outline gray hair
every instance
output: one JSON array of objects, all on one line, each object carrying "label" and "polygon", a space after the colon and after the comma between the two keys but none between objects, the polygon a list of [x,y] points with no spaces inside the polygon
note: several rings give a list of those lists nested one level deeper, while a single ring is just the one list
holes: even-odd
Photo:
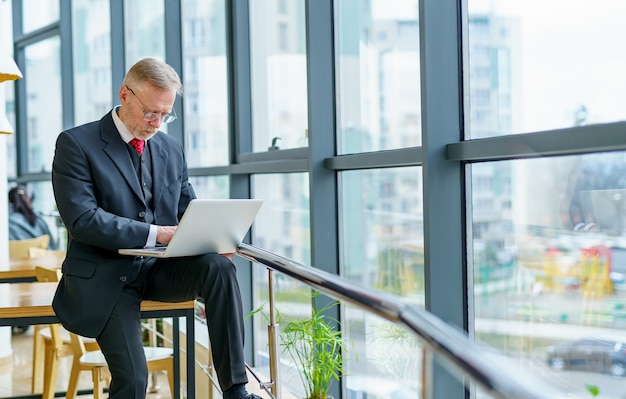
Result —
[{"label": "gray hair", "polygon": [[160,60],[155,58],[144,58],[133,65],[128,71],[124,79],[123,84],[133,86],[146,82],[149,82],[157,87],[167,90],[175,90],[177,94],[182,95],[182,84],[178,74],[171,66]]}]

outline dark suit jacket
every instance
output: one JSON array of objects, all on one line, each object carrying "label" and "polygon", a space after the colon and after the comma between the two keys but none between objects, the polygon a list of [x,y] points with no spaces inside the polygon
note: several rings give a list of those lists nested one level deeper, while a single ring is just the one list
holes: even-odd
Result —
[{"label": "dark suit jacket", "polygon": [[[67,256],[62,265],[63,276],[54,297],[53,307],[62,324],[69,330],[87,337],[96,337],[102,330],[124,285],[137,273],[140,261],[134,257],[117,255],[119,248],[138,248],[145,245],[150,225],[142,220],[146,207],[141,188],[127,148],[114,124],[112,116],[109,112],[100,120],[64,131],[57,138],[52,171],[53,189],[59,212],[69,234]],[[160,225],[176,225],[195,193],[189,183],[186,163],[181,142],[160,131],[147,142],[152,160],[154,223]]]}]

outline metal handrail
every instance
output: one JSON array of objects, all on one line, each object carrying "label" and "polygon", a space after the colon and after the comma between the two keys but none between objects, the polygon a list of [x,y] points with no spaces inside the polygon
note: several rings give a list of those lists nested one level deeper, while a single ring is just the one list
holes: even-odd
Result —
[{"label": "metal handrail", "polygon": [[[420,337],[426,347],[435,354],[454,370],[476,382],[487,393],[499,399],[551,399],[571,397],[550,384],[544,379],[521,368],[517,364],[494,349],[471,340],[464,332],[440,319],[431,313],[391,294],[370,288],[366,289],[337,276],[248,244],[242,243],[238,249],[237,254],[251,261],[264,265],[269,269],[279,272],[295,279],[335,299],[347,302],[369,312],[395,323],[404,325]],[[278,375],[271,375],[274,392],[278,385]],[[277,359],[278,355],[275,351],[269,355]]]}]

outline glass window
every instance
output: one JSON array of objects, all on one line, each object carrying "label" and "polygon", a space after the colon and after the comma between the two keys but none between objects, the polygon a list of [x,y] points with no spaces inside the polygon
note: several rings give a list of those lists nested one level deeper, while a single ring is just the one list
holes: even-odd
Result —
[{"label": "glass window", "polygon": [[342,253],[341,274],[346,278],[359,284],[373,287],[406,297],[423,297],[423,229],[421,168],[414,167],[374,170],[341,172],[341,231]]},{"label": "glass window", "polygon": [[[361,286],[368,286],[398,295],[423,307],[424,301],[423,210],[422,196],[421,167],[408,167],[376,170],[342,172],[340,176],[341,184],[340,226],[341,260],[341,273],[343,277]],[[345,378],[348,389],[358,391],[365,397],[389,397],[385,395],[378,396],[379,392],[393,393],[400,385],[411,391],[418,391],[419,380],[416,373],[420,357],[420,349],[416,345],[414,336],[397,327],[382,321],[376,316],[352,307],[345,307],[345,335],[366,353],[357,353],[359,360],[351,359],[349,366],[350,374]],[[364,383],[372,377],[372,383]]]},{"label": "glass window", "polygon": [[286,174],[272,174],[256,175],[252,177],[253,193],[253,198],[263,199],[264,203],[255,220],[254,244],[269,251],[286,256],[303,263],[310,264],[310,237],[308,181],[308,175],[299,173],[290,173]]},{"label": "glass window", "polygon": [[67,245],[67,232],[58,212],[53,192],[52,186],[50,181],[44,181],[42,182],[30,182],[27,187],[32,199],[33,209],[41,214],[42,218],[46,221],[51,233],[53,241],[56,245],[56,249],[65,249]]},{"label": "glass window", "polygon": [[56,36],[28,46],[25,50],[26,66],[23,72],[27,95],[26,126],[19,134],[27,134],[28,149],[27,156],[27,170],[32,173],[50,171],[56,138],[63,128],[62,119],[62,111],[60,63],[60,38]]},{"label": "glass window", "polygon": [[253,142],[253,151],[258,152],[267,151],[275,137],[281,138],[276,142],[280,150],[308,146],[307,72],[306,57],[304,0],[286,0],[282,2],[266,2],[250,1],[250,40]]},{"label": "glass window", "polygon": [[22,0],[23,29],[23,33],[28,33],[30,32],[46,26],[59,20],[59,0]]},{"label": "glass window", "polygon": [[[5,136],[6,144],[6,169],[8,178],[15,178],[17,174],[17,157],[16,138],[16,134]],[[17,134],[15,116],[14,84],[13,82],[6,81],[1,84],[4,86],[2,89],[5,95],[6,104],[5,105],[6,117]]]},{"label": "glass window", "polygon": [[393,149],[421,145],[421,118],[418,14],[418,1],[388,2],[382,0],[337,2],[338,99],[339,153],[344,154]]},{"label": "glass window", "polygon": [[189,179],[195,191],[197,198],[216,199],[225,199],[229,198],[229,181],[228,176],[200,176],[196,177],[190,177]]},{"label": "glass window", "polygon": [[125,35],[126,71],[139,60],[146,57],[155,57],[165,61],[165,34],[164,11],[164,2],[151,0],[124,0]]},{"label": "glass window", "polygon": [[[126,71],[139,60],[146,57],[154,57],[159,59],[165,61],[165,40],[164,1],[142,0],[124,0],[124,7],[125,31],[125,51]],[[162,124],[159,128],[162,131],[167,132],[169,127],[168,124]],[[114,104],[119,104],[119,99],[116,98]]]},{"label": "glass window", "polygon": [[369,313],[350,305],[346,305],[344,318],[341,327],[349,350],[348,355],[344,357],[346,374],[345,381],[347,395],[344,397],[352,399],[418,399],[430,397],[422,395],[429,381],[424,381],[429,375],[422,367],[426,362],[425,355],[425,349],[415,333],[400,325],[391,323],[372,313]]},{"label": "glass window", "polygon": [[[110,19],[110,7],[109,0],[82,0],[72,2],[73,14],[73,27],[72,31],[74,52],[74,79],[75,101],[74,107],[75,115],[75,124],[78,125],[99,119],[111,109],[113,105],[111,94],[111,68]],[[115,103],[119,103],[118,98]]]},{"label": "glass window", "polygon": [[[13,48],[12,43],[13,36],[12,31],[12,2],[0,2],[0,51],[2,51],[4,56],[13,56],[11,53]],[[16,127],[15,118],[15,102],[14,89],[15,91],[14,81],[5,81],[0,86],[0,112],[4,112],[15,132]],[[7,177],[12,178],[16,177],[16,168],[17,164],[16,153],[16,146],[15,134],[6,136],[6,157],[5,161],[7,174]]]},{"label": "glass window", "polygon": [[184,88],[185,148],[189,167],[204,167],[228,164],[229,160],[229,104],[227,88],[226,29],[224,0],[199,1],[185,0],[182,4],[182,31],[184,66]]},{"label": "glass window", "polygon": [[[309,198],[308,193],[309,183],[307,174],[294,173],[290,174],[276,174],[256,175],[252,177],[253,198],[263,199],[264,203],[259,212],[252,227],[252,244],[261,248],[306,264],[311,263],[310,248]],[[273,277],[276,303],[276,307],[284,319],[307,315],[310,310],[311,298],[311,289],[296,280],[274,272]],[[254,365],[258,367],[263,367],[269,364],[267,348],[268,339],[267,334],[259,332],[267,330],[269,305],[268,288],[269,272],[262,265],[253,263],[254,308],[263,307],[264,317],[254,317],[255,329],[258,333],[254,334],[256,352]],[[299,378],[296,372],[286,367],[289,358],[285,355],[281,355],[282,377],[283,384],[293,392],[297,392],[300,388],[294,388],[293,384],[299,383]]]},{"label": "glass window", "polygon": [[[563,0],[549,2],[520,0],[492,2],[468,0],[470,113],[466,138],[478,138],[563,128],[585,124],[621,121],[626,118],[626,99],[623,94],[626,89],[626,78],[623,72],[626,65],[625,45],[626,27],[623,22],[626,4],[618,1],[605,2],[601,7],[589,7],[588,3]],[[566,22],[559,24],[559,29],[555,29],[556,21],[563,21],[563,10],[567,10]]]},{"label": "glass window", "polygon": [[[622,351],[607,350],[583,356],[584,349],[575,344],[576,339],[587,337],[594,340],[622,336],[626,321],[626,180],[626,152],[615,152],[563,157],[482,163],[469,166],[472,188],[470,208],[474,306],[476,338],[500,349],[534,372],[560,382],[576,396],[586,396],[585,383],[599,386],[603,397],[619,396],[623,389],[611,379],[611,375],[623,376]],[[481,183],[487,175],[492,177],[491,187]],[[487,200],[490,206],[480,206]]]}]

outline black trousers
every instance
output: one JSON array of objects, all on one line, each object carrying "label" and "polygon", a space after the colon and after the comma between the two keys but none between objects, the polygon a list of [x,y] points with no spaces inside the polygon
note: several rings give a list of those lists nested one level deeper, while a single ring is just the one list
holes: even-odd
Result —
[{"label": "black trousers", "polygon": [[202,298],[206,307],[207,323],[214,364],[222,391],[234,385],[248,382],[244,362],[244,332],[241,296],[236,276],[235,267],[228,258],[215,254],[208,254],[203,256],[165,259],[146,258],[136,278],[125,286],[109,319],[101,335],[96,338],[108,363],[112,378],[109,393],[109,399],[144,399],[146,395],[148,374],[142,339],[140,305],[143,299],[171,302],[180,302]]}]

